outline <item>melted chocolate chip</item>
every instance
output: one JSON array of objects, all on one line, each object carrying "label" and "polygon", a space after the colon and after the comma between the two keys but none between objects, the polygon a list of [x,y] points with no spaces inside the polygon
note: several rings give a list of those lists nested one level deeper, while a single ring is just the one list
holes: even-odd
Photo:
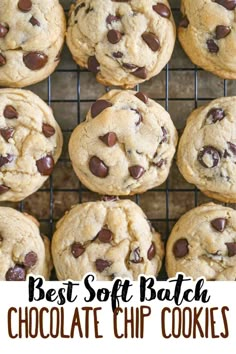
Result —
[{"label": "melted chocolate chip", "polygon": [[2,66],[6,64],[6,59],[0,52],[0,66]]},{"label": "melted chocolate chip", "polygon": [[113,147],[117,142],[117,137],[116,133],[112,132],[110,132],[104,135],[105,136],[100,136],[99,139],[105,144],[109,147]]},{"label": "melted chocolate chip", "polygon": [[230,142],[228,142],[228,145],[229,149],[233,154],[234,155],[236,156],[236,145]]},{"label": "melted chocolate chip", "polygon": [[133,74],[133,75],[137,77],[142,79],[146,79],[147,77],[147,69],[144,67],[140,67],[142,68],[139,68],[131,73]]},{"label": "melted chocolate chip", "polygon": [[236,254],[236,242],[232,242],[228,243],[225,243],[228,249],[228,256],[231,257],[235,256]]},{"label": "melted chocolate chip", "polygon": [[44,123],[43,122],[42,131],[45,137],[49,138],[50,137],[54,135],[55,134],[55,130],[51,125]]},{"label": "melted chocolate chip", "polygon": [[29,21],[33,26],[36,26],[40,27],[40,22],[33,16],[32,16]]},{"label": "melted chocolate chip", "polygon": [[140,255],[140,248],[138,247],[132,251],[130,255],[130,261],[135,264],[141,263],[143,262],[143,258]]},{"label": "melted chocolate chip", "polygon": [[121,32],[120,32],[117,30],[111,29],[113,30],[109,30],[107,36],[108,41],[112,44],[116,44],[121,40],[122,36]]},{"label": "melted chocolate chip", "polygon": [[224,218],[217,218],[211,221],[211,223],[212,227],[217,231],[222,233],[225,229],[226,228],[227,220]]},{"label": "melted chocolate chip", "polygon": [[108,108],[112,106],[112,103],[109,102],[105,100],[99,100],[95,102],[91,107],[91,114],[92,118],[95,118],[97,116],[103,111]]},{"label": "melted chocolate chip", "polygon": [[153,9],[156,13],[165,18],[169,18],[171,14],[170,10],[165,4],[159,3],[158,4],[153,6]]},{"label": "melted chocolate chip", "polygon": [[116,196],[110,196],[106,195],[108,196],[103,196],[101,200],[107,202],[116,201],[120,199]]},{"label": "melted chocolate chip", "polygon": [[106,166],[104,162],[97,157],[95,156],[94,156],[90,159],[89,164],[89,168],[92,174],[96,176],[97,177],[101,178],[105,178],[107,177],[109,172],[109,168]]},{"label": "melted chocolate chip", "polygon": [[5,193],[9,191],[10,189],[10,188],[4,185],[0,185],[0,195]]},{"label": "melted chocolate chip", "polygon": [[113,52],[112,55],[114,58],[118,58],[118,59],[123,57],[123,53],[119,51],[117,52]]},{"label": "melted chocolate chip", "polygon": [[216,53],[214,54],[218,53],[219,49],[218,45],[215,43],[213,39],[209,39],[209,41],[208,39],[206,43],[208,48],[208,49],[210,53]]},{"label": "melted chocolate chip", "polygon": [[166,164],[166,160],[165,159],[161,159],[156,163],[153,164],[157,167],[160,168],[164,165]]},{"label": "melted chocolate chip", "polygon": [[75,8],[74,13],[76,17],[78,13],[81,8],[85,7],[85,3],[81,3]]},{"label": "melted chocolate chip", "polygon": [[148,32],[144,32],[146,33],[143,33],[142,38],[144,40],[151,50],[155,52],[159,50],[160,46],[160,42],[156,35],[152,33]]},{"label": "melted chocolate chip", "polygon": [[3,138],[4,138],[7,143],[9,139],[13,137],[14,133],[14,129],[12,128],[2,128],[1,130],[0,128],[0,133]]},{"label": "melted chocolate chip", "polygon": [[149,261],[150,259],[150,261],[155,257],[156,253],[156,248],[154,243],[153,241],[149,249],[147,255]]},{"label": "melted chocolate chip", "polygon": [[9,27],[0,23],[0,38],[4,38],[7,34],[9,30]]},{"label": "melted chocolate chip", "polygon": [[37,263],[38,259],[38,257],[36,253],[32,251],[28,253],[27,253],[24,259],[24,266],[28,268],[32,267]]},{"label": "melted chocolate chip", "polygon": [[188,20],[187,16],[184,16],[181,20],[179,24],[179,27],[186,28],[187,28],[189,24],[189,20]]},{"label": "melted chocolate chip", "polygon": [[123,63],[123,67],[126,69],[131,70],[135,70],[139,67],[138,66],[133,64],[127,63]]},{"label": "melted chocolate chip", "polygon": [[173,247],[173,252],[176,258],[181,258],[187,255],[189,251],[188,246],[188,240],[183,238],[176,241]]},{"label": "melted chocolate chip", "polygon": [[102,272],[107,268],[111,266],[111,262],[101,259],[97,259],[95,262],[95,264],[97,271]]},{"label": "melted chocolate chip", "polygon": [[228,10],[234,10],[236,6],[236,1],[234,0],[215,0],[215,2],[224,7]]},{"label": "melted chocolate chip", "polygon": [[19,10],[23,12],[29,12],[31,10],[32,6],[32,1],[30,0],[19,0],[18,5]]},{"label": "melted chocolate chip", "polygon": [[74,257],[74,258],[78,258],[79,257],[85,252],[85,248],[83,247],[81,243],[76,242],[72,244],[71,247],[71,252]]},{"label": "melted chocolate chip", "polygon": [[118,16],[116,16],[109,14],[106,19],[106,23],[108,24],[112,24],[112,22],[116,22],[120,20],[120,17]]},{"label": "melted chocolate chip", "polygon": [[134,95],[144,103],[147,104],[148,102],[148,96],[142,92],[139,92]]},{"label": "melted chocolate chip", "polygon": [[216,28],[216,39],[218,40],[224,38],[230,34],[231,30],[232,29],[228,26],[218,25]]},{"label": "melted chocolate chip", "polygon": [[48,61],[48,56],[45,54],[41,52],[29,52],[29,53],[24,55],[23,58],[24,63],[26,67],[33,71],[36,71],[41,69],[45,66]]},{"label": "melted chocolate chip", "polygon": [[97,236],[100,242],[105,243],[110,243],[112,239],[112,232],[108,229],[103,228],[98,234]]},{"label": "melted chocolate chip", "polygon": [[54,160],[52,156],[51,155],[47,155],[36,161],[36,165],[39,173],[43,176],[48,176],[53,172],[54,164]]},{"label": "melted chocolate chip", "polygon": [[162,141],[161,139],[160,144],[166,143],[168,140],[167,136],[168,134],[167,129],[166,131],[165,127],[161,127],[162,132],[163,136]]},{"label": "melted chocolate chip", "polygon": [[9,281],[24,281],[26,278],[26,272],[24,267],[19,265],[15,265],[14,267],[9,269],[6,274],[5,277],[6,280]]},{"label": "melted chocolate chip", "polygon": [[143,116],[142,115],[138,110],[134,109],[131,108],[131,110],[135,112],[139,117],[138,121],[136,122],[136,126],[140,125],[141,122],[143,122]]},{"label": "melted chocolate chip", "polygon": [[215,124],[217,121],[221,121],[225,116],[225,113],[223,109],[219,108],[213,108],[208,112],[207,117],[208,118],[209,118],[211,122]]},{"label": "melted chocolate chip", "polygon": [[129,172],[132,177],[137,180],[141,178],[144,174],[146,172],[144,168],[143,167],[138,165],[134,165],[134,166],[129,167]]},{"label": "melted chocolate chip", "polygon": [[204,146],[200,151],[198,155],[198,160],[204,168],[213,168],[217,166],[218,165],[221,158],[221,154],[218,150],[211,146]]},{"label": "melted chocolate chip", "polygon": [[4,110],[3,114],[5,118],[10,119],[18,118],[18,113],[14,107],[10,105],[7,105]]},{"label": "melted chocolate chip", "polygon": [[9,154],[8,154],[5,156],[0,155],[0,168],[6,164],[7,164],[13,161],[14,157],[13,155]]},{"label": "melted chocolate chip", "polygon": [[88,58],[88,69],[89,71],[94,73],[98,73],[100,68],[100,65],[95,56],[92,56]]}]

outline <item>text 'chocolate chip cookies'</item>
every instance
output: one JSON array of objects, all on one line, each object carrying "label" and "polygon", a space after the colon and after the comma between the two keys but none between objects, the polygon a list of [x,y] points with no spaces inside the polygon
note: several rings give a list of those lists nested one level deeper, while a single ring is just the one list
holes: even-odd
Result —
[{"label": "text 'chocolate chip cookies'", "polygon": [[86,67],[90,71],[96,73],[97,80],[104,85],[111,85],[131,88],[139,83],[149,79],[158,74],[168,62],[171,56],[175,42],[175,26],[169,5],[167,0],[158,1],[142,0],[112,1],[114,0],[78,0],[75,5],[72,5],[67,33],[67,43],[72,53],[74,60],[82,67]]},{"label": "text 'chocolate chip cookies'", "polygon": [[65,16],[63,9],[57,0],[43,0],[39,1],[35,0],[1,0],[0,5],[0,86],[15,87],[22,87],[27,86],[45,79],[54,71],[60,60],[60,53],[64,40],[66,28]]},{"label": "text 'chocolate chip cookies'", "polygon": [[180,41],[185,51],[192,61],[195,64],[225,79],[236,79],[236,62],[235,58],[236,54],[236,26],[235,22],[236,8],[236,1],[222,0],[199,0],[195,1],[191,0],[182,0],[181,7],[183,18],[180,23],[178,32]]},{"label": "text 'chocolate chip cookies'", "polygon": [[223,280],[236,281],[236,211],[230,208],[210,203],[196,208],[183,215],[174,227],[170,236],[167,244],[166,265],[168,276],[173,277],[177,272],[181,272],[196,279],[203,276],[208,280]]},{"label": "text 'chocolate chip cookies'", "polygon": [[140,92],[113,90],[94,103],[91,108],[85,121],[74,130],[69,143],[69,151],[74,170],[83,184],[92,190],[101,194],[116,195],[126,195],[145,192],[147,190],[162,184],[167,178],[175,151],[177,140],[177,132],[169,115],[161,106]]},{"label": "text 'chocolate chip cookies'", "polygon": [[157,276],[162,264],[162,259],[164,254],[163,247],[160,236],[151,226],[139,206],[128,200],[116,200],[112,201],[91,202],[78,205],[74,207],[58,222],[56,231],[53,236],[52,245],[52,253],[57,276],[59,280],[71,279],[80,281],[87,272],[94,272],[99,280],[111,280],[117,277],[127,277],[134,280],[138,279],[139,274],[143,274]]},{"label": "text 'chocolate chip cookies'", "polygon": [[61,131],[53,116],[52,111],[38,96],[29,91],[17,89],[1,89],[0,92],[0,201],[18,201],[23,199],[38,190],[52,172],[55,164],[61,153],[63,139]]},{"label": "text 'chocolate chip cookies'", "polygon": [[209,104],[194,111],[188,119],[186,127],[180,141],[178,152],[177,160],[180,171],[188,182],[194,184],[204,193],[208,196],[226,202],[236,202],[236,132],[235,128],[236,122],[236,97],[227,97],[214,100]]},{"label": "text 'chocolate chip cookies'", "polygon": [[52,268],[52,264],[50,256],[50,246],[49,241],[45,236],[41,236],[39,230],[39,225],[36,219],[27,214],[23,214],[13,209],[4,207],[0,207],[0,280],[15,281],[25,281],[27,274],[32,273],[36,275],[41,275],[48,279]]}]

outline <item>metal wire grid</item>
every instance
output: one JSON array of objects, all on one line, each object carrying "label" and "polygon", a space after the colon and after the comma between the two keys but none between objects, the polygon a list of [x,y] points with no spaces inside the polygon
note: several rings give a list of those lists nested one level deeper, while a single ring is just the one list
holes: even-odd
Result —
[{"label": "metal wire grid", "polygon": [[[169,68],[169,64],[164,68],[165,76],[165,97],[158,97],[152,98],[157,101],[163,102],[167,112],[169,108],[169,102],[174,101],[178,101],[180,105],[185,101],[190,101],[194,102],[195,109],[196,107],[197,109],[199,101],[209,101],[215,99],[215,97],[199,97],[198,92],[198,73],[203,70],[196,67]],[[189,71],[194,72],[194,97],[173,98],[169,97],[169,78],[170,72],[179,72],[177,71],[185,72]],[[194,205],[197,206],[199,199],[199,192],[197,188],[170,188],[169,184],[169,180],[168,178],[163,188],[153,189],[152,191],[156,193],[165,193],[165,218],[149,218],[152,224],[165,223],[165,235],[163,235],[165,240],[167,239],[171,229],[171,224],[175,223],[178,219],[170,217],[170,203],[169,196],[170,192],[189,192],[193,193],[194,201]],[[51,76],[47,80],[47,102],[49,106],[54,103],[77,103],[77,121],[78,125],[82,121],[81,112],[81,103],[92,103],[96,100],[91,98],[81,99],[81,75],[87,71],[78,67],[75,69],[57,69],[56,72],[65,74],[70,73],[77,76],[77,99],[52,99],[52,93]],[[38,191],[42,194],[46,192],[50,194],[50,213],[48,218],[39,219],[39,221],[49,225],[49,237],[52,237],[55,225],[58,220],[54,216],[54,192],[77,193],[79,203],[83,202],[83,192],[89,191],[80,183],[79,188],[54,188],[53,179],[53,174],[50,178],[50,183],[49,188],[42,188]],[[227,96],[228,85],[227,80],[224,80],[223,91],[224,96]],[[164,267],[158,278],[160,279],[167,279]],[[20,211],[24,211],[24,201],[19,203],[18,208]],[[180,11],[178,7],[171,8],[174,16]],[[63,134],[71,133],[74,129],[63,129]],[[136,194],[135,198],[136,204],[140,204],[140,196]],[[66,163],[71,161],[67,158],[61,158],[59,161]],[[135,88],[139,91],[139,85]],[[64,10],[68,13],[68,8]],[[110,88],[106,88],[107,92]]]}]

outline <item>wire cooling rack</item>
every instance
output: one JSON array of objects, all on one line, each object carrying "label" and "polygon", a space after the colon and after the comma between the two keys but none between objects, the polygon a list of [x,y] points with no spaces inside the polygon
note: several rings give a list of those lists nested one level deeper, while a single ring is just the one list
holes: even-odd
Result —
[{"label": "wire cooling rack", "polygon": [[[42,98],[53,108],[56,119],[62,128],[65,142],[64,151],[53,174],[42,188],[37,193],[18,204],[18,209],[35,215],[41,223],[42,231],[51,238],[57,221],[72,204],[99,199],[99,196],[89,191],[79,182],[74,173],[69,159],[67,150],[69,137],[74,128],[83,120],[91,104],[110,88],[103,88],[96,81],[93,75],[75,65],[67,49],[62,55],[62,61],[55,73],[44,82],[30,88]],[[194,66],[187,58],[177,42],[173,57],[170,62],[157,77],[135,89],[147,92],[148,96],[161,104],[169,111],[176,126],[180,130],[184,127],[186,119],[190,112],[199,105],[204,104],[218,96],[227,96],[229,89],[231,96],[235,90],[234,84],[218,78]],[[169,178],[162,186],[132,198],[136,203],[140,205],[156,229],[161,233],[165,242],[174,224],[183,213],[209,199],[201,194],[194,186],[188,184],[180,175],[174,161]],[[180,18],[179,0],[171,0],[172,10],[177,24]],[[167,279],[164,267],[158,279]],[[68,0],[62,1],[67,14],[69,7]],[[82,91],[86,86],[86,95]]]}]

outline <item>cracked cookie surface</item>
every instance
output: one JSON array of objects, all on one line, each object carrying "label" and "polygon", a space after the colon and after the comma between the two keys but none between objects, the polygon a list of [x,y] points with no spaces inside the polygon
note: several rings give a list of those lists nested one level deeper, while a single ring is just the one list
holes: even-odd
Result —
[{"label": "cracked cookie surface", "polygon": [[161,106],[141,92],[112,90],[94,103],[87,115],[86,121],[82,123],[74,130],[69,143],[69,151],[74,170],[83,184],[92,190],[101,194],[118,195],[126,195],[145,192],[147,190],[162,184],[168,176],[177,143],[177,132],[167,111]]},{"label": "cracked cookie surface", "polygon": [[160,236],[151,226],[139,206],[128,200],[117,200],[109,201],[108,197],[108,201],[92,202],[82,204],[74,206],[58,223],[52,242],[52,253],[57,276],[59,280],[69,279],[78,280],[82,279],[85,274],[89,272],[94,272],[99,280],[111,280],[115,277],[127,277],[131,279],[137,280],[139,274],[144,274],[156,276],[160,270],[164,253],[163,246]]},{"label": "cracked cookie surface", "polygon": [[60,60],[60,52],[62,48],[66,29],[66,23],[63,9],[57,0],[1,0],[0,5],[0,86],[15,87],[24,87],[43,80],[47,77],[54,71]]},{"label": "cracked cookie surface", "polygon": [[61,152],[63,140],[61,130],[53,116],[51,108],[44,103],[38,96],[29,91],[17,89],[1,89],[0,92],[0,201],[18,201],[25,198],[40,188],[52,172],[53,168],[59,157]]},{"label": "cracked cookie surface", "polygon": [[117,1],[107,0],[78,0],[75,5],[72,5],[67,32],[67,43],[75,61],[81,66],[95,73],[98,81],[105,85],[121,86],[127,88],[131,88],[139,83],[149,79],[159,73],[168,62],[172,54],[175,42],[175,26],[168,1],[144,0]]},{"label": "cracked cookie surface", "polygon": [[236,211],[230,208],[210,203],[196,208],[188,212],[177,222],[172,231],[167,243],[166,256],[166,268],[169,277],[174,277],[177,272],[182,272],[194,279],[203,276],[208,280],[223,280],[236,281]]},{"label": "cracked cookie surface", "polygon": [[200,0],[196,1],[188,0],[182,0],[181,5],[181,9],[183,16],[179,26],[178,36],[183,48],[194,64],[195,64],[225,79],[236,79],[236,64],[235,60],[236,50],[236,44],[235,40],[236,32],[236,25],[235,21],[236,9],[236,2],[227,0]]},{"label": "cracked cookie surface", "polygon": [[186,127],[180,140],[177,157],[177,163],[181,173],[188,182],[194,184],[204,193],[210,197],[226,202],[236,202],[236,133],[235,129],[236,117],[236,97],[217,98],[206,106],[201,107],[194,111],[192,113],[188,119]]},{"label": "cracked cookie surface", "polygon": [[0,207],[0,280],[15,281],[24,281],[29,273],[43,276],[48,280],[52,267],[50,252],[50,244],[48,238],[40,235],[39,224],[31,215],[21,213],[11,208],[4,207]]}]

